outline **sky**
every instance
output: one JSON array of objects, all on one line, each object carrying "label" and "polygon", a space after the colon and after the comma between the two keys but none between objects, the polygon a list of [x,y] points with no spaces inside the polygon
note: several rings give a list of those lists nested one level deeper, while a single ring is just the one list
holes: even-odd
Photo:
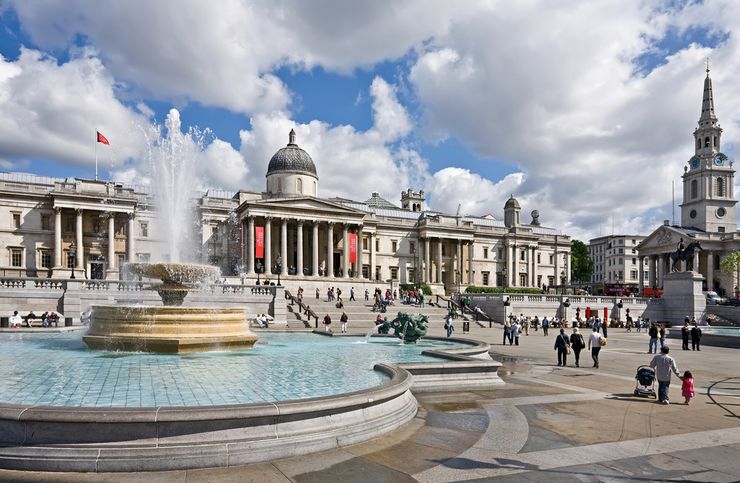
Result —
[{"label": "sky", "polygon": [[[503,216],[503,205],[512,193],[521,203],[524,223],[536,208],[543,224],[582,240],[611,233],[647,234],[673,214],[672,183],[680,204],[682,171],[693,153],[692,133],[699,117],[706,58],[710,59],[716,111],[724,130],[721,149],[733,160],[740,133],[740,45],[740,2],[731,0],[693,1],[497,1],[387,0],[344,2],[337,0],[223,0],[217,3],[191,0],[63,1],[0,0],[0,170],[60,177],[94,177],[96,150],[102,178],[137,184],[151,182],[146,162],[148,131],[163,124],[172,109],[177,109],[184,129],[199,128],[205,143],[198,165],[199,188],[264,190],[267,165],[272,154],[287,143],[290,128],[296,131],[298,144],[314,158],[319,176],[319,196],[366,200],[374,190],[398,205],[401,190],[425,190],[428,208],[450,213]],[[96,128],[110,141],[110,146],[95,145]]]}]

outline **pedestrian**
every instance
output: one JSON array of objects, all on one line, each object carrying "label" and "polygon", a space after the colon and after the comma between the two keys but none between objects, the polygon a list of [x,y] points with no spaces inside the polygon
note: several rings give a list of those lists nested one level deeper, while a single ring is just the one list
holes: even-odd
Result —
[{"label": "pedestrian", "polygon": [[687,316],[684,321],[684,325],[681,329],[682,341],[682,350],[689,350],[689,340],[691,329],[689,326],[689,319]]},{"label": "pedestrian", "polygon": [[606,338],[608,337],[607,332],[608,334],[607,328],[608,330],[609,320],[610,319],[605,319],[602,325],[602,327],[603,337]]},{"label": "pedestrian", "polygon": [[567,362],[567,353],[570,349],[570,342],[568,338],[565,334],[563,329],[561,327],[559,335],[556,338],[555,343],[553,348],[557,350],[558,358],[558,366],[566,366]]},{"label": "pedestrian", "polygon": [[515,321],[511,328],[511,335],[514,339],[516,347],[517,346],[519,345],[519,339],[521,331],[520,325],[518,321],[515,320]]},{"label": "pedestrian", "polygon": [[347,331],[347,327],[348,317],[346,313],[347,312],[343,312],[340,318],[341,326],[341,333],[346,333]]},{"label": "pedestrian", "polygon": [[523,329],[526,337],[527,336],[529,335],[530,320],[530,316],[526,317],[523,323]]},{"label": "pedestrian", "polygon": [[536,314],[533,321],[532,320],[532,325],[534,329],[534,331],[538,331],[538,328],[540,324],[539,318]]},{"label": "pedestrian", "polygon": [[315,297],[318,301],[320,298],[320,291],[318,287],[317,287],[315,291]]},{"label": "pedestrian", "polygon": [[685,399],[684,404],[688,405],[693,397],[695,397],[694,380],[691,372],[687,370],[681,378],[682,382],[682,394]]},{"label": "pedestrian", "polygon": [[653,357],[649,365],[656,370],[656,377],[659,386],[658,397],[658,403],[665,404],[669,404],[669,390],[671,378],[671,372],[675,373],[680,378],[680,373],[673,358],[669,354],[669,347],[665,346],[661,348],[661,353]]},{"label": "pedestrian", "polygon": [[547,318],[548,317],[544,317],[542,321],[542,325],[543,335],[546,336],[548,335],[549,322]]},{"label": "pedestrian", "polygon": [[665,347],[665,339],[667,334],[667,330],[665,326],[666,325],[661,325],[659,331],[658,330],[659,336],[659,340],[661,348]]},{"label": "pedestrian", "polygon": [[648,330],[648,334],[650,338],[649,344],[649,348],[648,353],[653,353],[653,354],[657,353],[658,335],[658,329],[655,323],[651,323],[651,324]]},{"label": "pedestrian", "polygon": [[325,331],[327,332],[331,332],[330,328],[331,322],[331,318],[329,314],[327,313],[324,318]]},{"label": "pedestrian", "polygon": [[445,328],[448,339],[449,338],[454,330],[453,321],[452,315],[448,315],[446,321],[444,328]]},{"label": "pedestrian", "polygon": [[604,345],[607,340],[599,334],[598,329],[594,327],[588,341],[588,348],[591,352],[593,363],[593,368],[599,368],[599,353],[601,349],[602,345]]},{"label": "pedestrian", "polygon": [[642,320],[641,316],[638,316],[636,323],[636,332],[639,333],[641,332],[642,324]]},{"label": "pedestrian", "polygon": [[697,323],[694,323],[693,327],[692,327],[690,332],[692,345],[692,350],[700,351],[700,343],[702,332]]},{"label": "pedestrian", "polygon": [[369,301],[369,290],[366,288],[364,293],[365,301]]},{"label": "pedestrian", "polygon": [[570,342],[575,358],[575,366],[579,368],[579,363],[580,353],[582,349],[586,347],[586,344],[583,338],[582,334],[579,333],[579,328],[575,327],[570,337]]},{"label": "pedestrian", "polygon": [[424,295],[422,291],[420,291],[419,293],[418,302],[419,300],[419,305],[420,307],[424,307],[425,299]]},{"label": "pedestrian", "polygon": [[504,328],[502,345],[505,345],[507,341],[510,337],[511,325],[510,319],[506,319],[504,323]]},{"label": "pedestrian", "polygon": [[351,287],[350,294],[350,301],[355,301],[355,288],[353,287]]},{"label": "pedestrian", "polygon": [[341,296],[342,292],[340,288],[337,288],[336,293],[336,298],[339,303],[343,302]]}]

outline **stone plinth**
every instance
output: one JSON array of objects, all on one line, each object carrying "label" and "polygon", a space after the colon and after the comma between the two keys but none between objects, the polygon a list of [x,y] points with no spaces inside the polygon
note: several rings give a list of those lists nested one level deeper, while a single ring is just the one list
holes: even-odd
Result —
[{"label": "stone plinth", "polygon": [[663,299],[661,320],[669,322],[673,325],[681,325],[686,317],[693,318],[700,322],[706,313],[706,299],[702,289],[702,282],[706,279],[700,274],[693,271],[671,273],[664,276],[662,300]]},{"label": "stone plinth", "polygon": [[90,327],[83,340],[92,349],[173,353],[228,349],[239,349],[252,347],[258,338],[250,331],[243,308],[125,306],[95,305],[92,310]]}]

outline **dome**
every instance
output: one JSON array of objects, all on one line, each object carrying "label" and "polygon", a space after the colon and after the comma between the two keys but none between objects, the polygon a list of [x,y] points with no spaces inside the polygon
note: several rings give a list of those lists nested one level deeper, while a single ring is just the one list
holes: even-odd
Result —
[{"label": "dome", "polygon": [[521,208],[518,202],[513,196],[513,194],[512,194],[505,204],[504,209],[519,209]]},{"label": "dome", "polygon": [[291,129],[289,136],[289,142],[287,146],[278,150],[272,157],[269,163],[266,176],[273,174],[285,172],[306,174],[318,178],[315,165],[309,154],[298,146],[295,142],[295,132]]}]

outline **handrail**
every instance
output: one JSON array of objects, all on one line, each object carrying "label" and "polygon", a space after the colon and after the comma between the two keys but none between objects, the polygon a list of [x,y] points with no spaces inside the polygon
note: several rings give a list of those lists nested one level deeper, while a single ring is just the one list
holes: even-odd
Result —
[{"label": "handrail", "polygon": [[299,315],[302,313],[306,315],[309,320],[304,322],[304,326],[310,327],[310,319],[312,316],[315,320],[315,328],[318,328],[318,315],[311,309],[305,304],[290,293],[290,291],[286,289],[285,292],[285,299],[290,301],[291,307],[297,303],[299,307]]}]

